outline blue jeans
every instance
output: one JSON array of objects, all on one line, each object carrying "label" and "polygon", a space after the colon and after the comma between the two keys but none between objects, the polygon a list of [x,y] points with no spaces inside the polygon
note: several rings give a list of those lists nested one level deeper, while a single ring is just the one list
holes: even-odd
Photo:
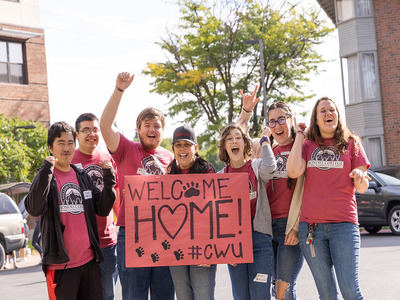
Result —
[{"label": "blue jeans", "polygon": [[277,281],[280,280],[289,283],[289,286],[285,294],[285,300],[293,300],[298,299],[296,295],[296,285],[298,277],[304,262],[303,256],[301,252],[299,244],[293,246],[291,245],[284,245],[287,220],[287,218],[272,219],[273,235],[272,245],[274,252],[274,276]]},{"label": "blue jeans", "polygon": [[360,244],[360,238],[359,227],[355,224],[346,222],[340,223],[318,223],[315,232],[314,242],[315,258],[311,254],[310,245],[306,244],[306,240],[308,233],[308,224],[302,221],[299,226],[299,241],[302,252],[309,266],[318,290],[320,299],[333,300],[338,299],[338,293],[336,284],[335,273],[342,296],[345,300],[352,299],[364,299],[359,287],[358,268]]},{"label": "blue jeans", "polygon": [[148,294],[150,288],[150,295],[152,300],[174,300],[174,289],[169,267],[137,267],[139,268],[126,267],[125,258],[125,227],[120,227],[118,235],[117,248],[117,255],[118,269],[122,290],[122,298],[125,300],[148,300]]},{"label": "blue jeans", "polygon": [[271,278],[273,271],[273,257],[272,240],[270,235],[258,232],[253,230],[252,232],[253,246],[253,263],[241,264],[237,264],[237,266],[228,265],[229,274],[231,279],[233,296],[235,300],[246,300],[271,299],[270,290],[271,282]]},{"label": "blue jeans", "polygon": [[117,258],[117,249],[116,244],[112,246],[101,249],[104,257],[104,262],[100,263],[99,266],[101,274],[103,300],[113,300],[115,293],[115,285],[117,281],[118,277]]},{"label": "blue jeans", "polygon": [[170,269],[176,293],[177,299],[180,300],[214,300],[215,279],[217,267],[216,265],[212,265],[209,267],[204,267],[193,265],[189,266],[171,266]]}]

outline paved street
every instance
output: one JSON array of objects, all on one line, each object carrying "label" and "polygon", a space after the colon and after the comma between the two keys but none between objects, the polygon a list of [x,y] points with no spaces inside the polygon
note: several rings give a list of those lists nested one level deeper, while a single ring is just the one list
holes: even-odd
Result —
[{"label": "paved street", "polygon": [[[388,231],[382,231],[384,232],[374,235],[362,233],[362,243],[360,267],[360,278],[361,286],[365,299],[370,300],[400,300],[400,285],[398,284],[400,277],[400,237],[391,235]],[[21,269],[0,270],[0,299],[16,300],[23,299],[38,300],[47,298],[47,292],[44,277],[38,264],[39,260],[38,256],[31,256],[24,262],[19,262]],[[301,300],[318,300],[318,295],[312,277],[307,265],[305,265],[300,276],[298,287],[298,294]],[[219,265],[217,273],[216,300],[227,300],[232,299],[229,276],[226,265]],[[117,295],[117,299],[121,299],[121,290],[118,285]]]}]

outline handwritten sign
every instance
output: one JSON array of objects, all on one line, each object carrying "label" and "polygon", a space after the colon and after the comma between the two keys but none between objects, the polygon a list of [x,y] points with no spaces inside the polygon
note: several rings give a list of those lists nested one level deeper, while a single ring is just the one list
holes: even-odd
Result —
[{"label": "handwritten sign", "polygon": [[247,263],[253,260],[248,174],[244,173],[235,174],[208,174],[125,176],[126,235],[126,267],[162,266],[235,263]]}]

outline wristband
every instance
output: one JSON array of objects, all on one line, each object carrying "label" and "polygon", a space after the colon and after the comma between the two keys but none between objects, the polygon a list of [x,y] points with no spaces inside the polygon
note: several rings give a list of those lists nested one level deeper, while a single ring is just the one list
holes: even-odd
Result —
[{"label": "wristband", "polygon": [[117,86],[115,86],[115,90],[117,90],[123,93],[125,91]]},{"label": "wristband", "polygon": [[269,138],[266,136],[262,136],[260,140],[259,141],[259,142],[261,146],[264,142],[268,141],[266,142],[270,143]]},{"label": "wristband", "polygon": [[247,113],[251,113],[251,111],[247,111],[246,108],[245,110],[243,106],[242,109],[242,110],[246,112]]},{"label": "wristband", "polygon": [[306,137],[306,133],[305,132],[301,130],[297,130],[296,134],[299,133],[303,134],[304,138]]}]

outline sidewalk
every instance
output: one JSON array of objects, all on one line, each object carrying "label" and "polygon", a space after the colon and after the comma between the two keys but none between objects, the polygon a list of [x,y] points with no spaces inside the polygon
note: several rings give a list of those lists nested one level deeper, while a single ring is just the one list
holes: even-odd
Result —
[{"label": "sidewalk", "polygon": [[[19,267],[19,268],[23,268],[33,266],[39,265],[41,258],[39,254],[35,251],[33,253],[29,255],[25,255],[24,257],[21,256],[17,258],[17,263]],[[11,270],[15,269],[14,266],[13,262],[11,261],[8,269],[4,269],[4,267],[0,270],[4,271]]]}]

